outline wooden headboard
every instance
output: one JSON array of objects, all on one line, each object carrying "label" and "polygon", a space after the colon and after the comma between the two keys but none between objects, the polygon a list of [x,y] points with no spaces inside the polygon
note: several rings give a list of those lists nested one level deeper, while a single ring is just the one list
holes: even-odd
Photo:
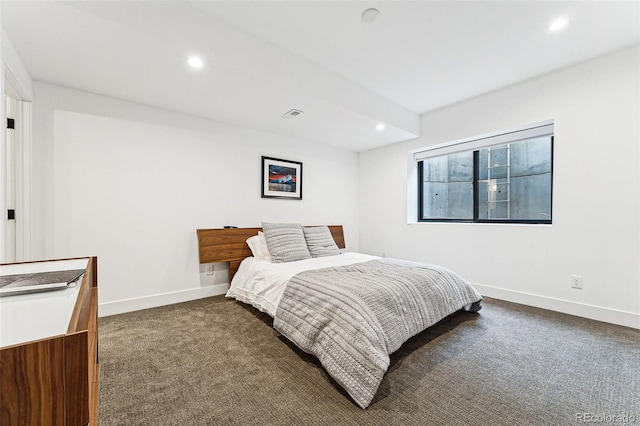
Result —
[{"label": "wooden headboard", "polygon": [[[263,228],[232,228],[228,229],[197,229],[199,256],[199,263],[202,264],[218,262],[229,262],[229,282],[233,278],[242,260],[252,255],[246,241],[249,237],[256,235]],[[328,226],[336,243],[339,248],[345,248],[343,228],[342,225]]]}]

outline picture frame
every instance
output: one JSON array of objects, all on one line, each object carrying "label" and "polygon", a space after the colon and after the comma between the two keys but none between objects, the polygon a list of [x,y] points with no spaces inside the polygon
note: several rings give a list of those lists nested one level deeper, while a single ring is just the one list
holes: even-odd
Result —
[{"label": "picture frame", "polygon": [[262,198],[274,198],[302,200],[302,171],[303,163],[301,162],[270,157],[262,156],[262,177],[261,194]]}]

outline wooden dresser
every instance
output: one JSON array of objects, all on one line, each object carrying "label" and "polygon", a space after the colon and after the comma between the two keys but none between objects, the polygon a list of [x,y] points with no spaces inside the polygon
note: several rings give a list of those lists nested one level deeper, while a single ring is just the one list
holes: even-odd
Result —
[{"label": "wooden dresser", "polygon": [[97,257],[0,265],[0,275],[70,269],[87,269],[80,283],[70,288],[26,295],[0,297],[0,426],[72,425],[97,425],[99,368],[98,363],[97,310],[98,299],[97,278]]}]

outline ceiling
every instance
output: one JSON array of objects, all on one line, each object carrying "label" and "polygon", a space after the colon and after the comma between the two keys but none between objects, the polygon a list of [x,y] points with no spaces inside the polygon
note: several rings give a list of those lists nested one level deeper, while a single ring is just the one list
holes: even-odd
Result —
[{"label": "ceiling", "polygon": [[[420,114],[640,42],[640,2],[634,1],[339,1],[20,1],[1,0],[2,30],[8,35],[33,79],[223,122],[361,151],[418,136]],[[370,24],[361,20],[362,11],[372,6],[380,10],[380,18]],[[569,25],[554,34],[548,30],[551,21],[564,16]],[[194,53],[204,60],[203,69],[191,69],[185,62]],[[280,116],[294,108],[305,112],[296,118],[285,119]],[[380,122],[386,125],[381,132],[375,128]]]}]

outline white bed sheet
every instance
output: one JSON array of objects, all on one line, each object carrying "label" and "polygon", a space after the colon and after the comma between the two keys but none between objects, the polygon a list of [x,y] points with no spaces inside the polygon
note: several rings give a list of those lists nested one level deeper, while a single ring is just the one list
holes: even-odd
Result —
[{"label": "white bed sheet", "polygon": [[347,252],[339,255],[308,259],[293,262],[281,263],[271,263],[270,261],[249,257],[243,260],[232,281],[226,297],[231,297],[248,304],[274,317],[288,280],[296,274],[304,271],[334,266],[343,266],[378,259],[379,257],[353,252]]}]

